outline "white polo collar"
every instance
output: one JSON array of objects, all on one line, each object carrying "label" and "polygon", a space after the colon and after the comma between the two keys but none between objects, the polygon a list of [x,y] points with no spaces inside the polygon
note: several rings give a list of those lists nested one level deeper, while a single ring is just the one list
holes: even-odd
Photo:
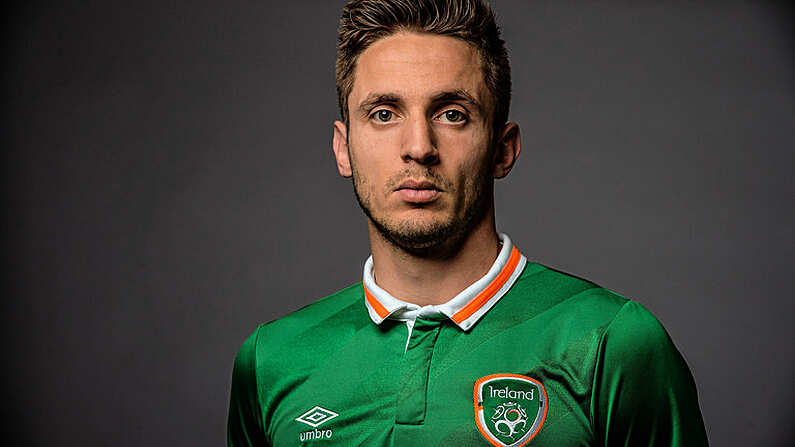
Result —
[{"label": "white polo collar", "polygon": [[525,267],[527,260],[512,243],[506,234],[500,232],[499,237],[502,242],[502,247],[494,263],[487,273],[446,303],[421,307],[415,304],[406,302],[394,297],[376,284],[373,275],[373,257],[369,257],[364,265],[363,278],[365,301],[369,314],[374,323],[380,324],[387,318],[412,322],[419,316],[430,318],[449,318],[465,331],[471,328],[510,289]]}]

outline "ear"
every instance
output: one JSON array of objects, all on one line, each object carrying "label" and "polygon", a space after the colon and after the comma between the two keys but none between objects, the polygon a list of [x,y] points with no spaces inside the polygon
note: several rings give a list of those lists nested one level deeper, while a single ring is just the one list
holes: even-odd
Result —
[{"label": "ear", "polygon": [[336,159],[338,170],[341,176],[348,178],[352,177],[352,172],[347,141],[347,130],[345,124],[340,121],[334,121],[333,126],[333,151]]},{"label": "ear", "polygon": [[516,123],[510,122],[505,124],[500,132],[500,136],[496,144],[493,176],[498,179],[507,176],[516,162],[521,151],[521,141],[519,125]]}]

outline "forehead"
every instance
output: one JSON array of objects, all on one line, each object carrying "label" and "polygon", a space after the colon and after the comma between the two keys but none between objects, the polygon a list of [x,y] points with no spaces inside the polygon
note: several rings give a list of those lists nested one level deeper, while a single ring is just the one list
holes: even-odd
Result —
[{"label": "forehead", "polygon": [[359,56],[354,73],[354,83],[350,98],[351,106],[371,93],[395,93],[408,100],[420,100],[440,91],[466,90],[482,104],[488,97],[482,71],[480,58],[476,49],[461,39],[447,36],[409,32],[401,32],[375,42]]}]

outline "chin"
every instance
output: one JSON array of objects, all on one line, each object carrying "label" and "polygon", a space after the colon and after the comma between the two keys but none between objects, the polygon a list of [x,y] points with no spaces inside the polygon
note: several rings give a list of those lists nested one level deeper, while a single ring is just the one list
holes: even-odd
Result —
[{"label": "chin", "polygon": [[436,211],[432,211],[425,209],[418,209],[404,213],[394,219],[390,219],[389,226],[399,231],[409,233],[430,233],[437,232],[441,228],[449,226],[453,224],[454,220],[452,216]]},{"label": "chin", "polygon": [[438,216],[416,216],[397,221],[379,222],[374,222],[375,226],[383,236],[394,244],[406,250],[413,252],[418,252],[442,246],[460,237],[460,226],[452,219],[445,219]]}]

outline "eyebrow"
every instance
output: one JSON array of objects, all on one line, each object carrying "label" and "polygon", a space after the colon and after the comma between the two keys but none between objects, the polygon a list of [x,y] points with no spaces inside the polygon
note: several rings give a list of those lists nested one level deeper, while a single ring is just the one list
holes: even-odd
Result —
[{"label": "eyebrow", "polygon": [[370,110],[374,106],[379,104],[390,103],[401,103],[402,101],[398,95],[390,93],[371,93],[361,102],[357,108],[362,115],[366,115]]},{"label": "eyebrow", "polygon": [[[442,91],[431,96],[431,103],[458,101],[466,103],[477,109],[478,112],[482,113],[482,106],[470,93],[463,89],[454,89],[456,90]],[[362,115],[366,115],[375,105],[387,103],[392,103],[399,104],[403,102],[399,95],[392,93],[374,93],[370,94],[361,102],[357,108]]]},{"label": "eyebrow", "polygon": [[477,101],[475,97],[465,90],[461,89],[457,89],[452,91],[444,91],[437,94],[432,97],[432,102],[436,103],[443,102],[459,101],[467,103],[474,107],[478,112],[482,112],[481,104]]}]

